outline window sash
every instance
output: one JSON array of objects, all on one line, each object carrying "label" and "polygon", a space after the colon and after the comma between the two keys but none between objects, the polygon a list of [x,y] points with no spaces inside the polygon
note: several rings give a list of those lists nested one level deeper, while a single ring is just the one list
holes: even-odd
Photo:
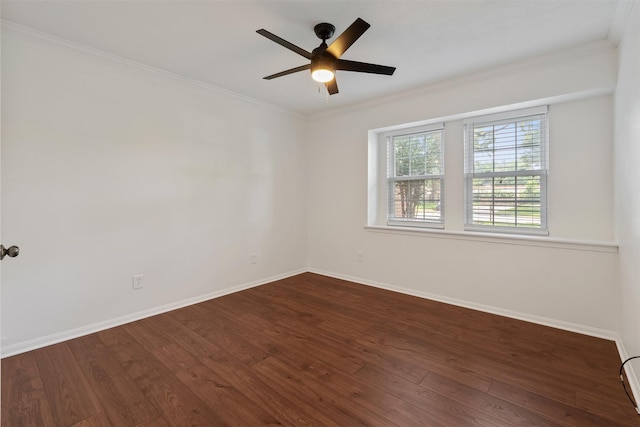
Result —
[{"label": "window sash", "polygon": [[[546,196],[542,189],[546,187],[547,173],[538,173],[507,175],[503,173],[498,176],[483,173],[482,177],[467,175],[466,180],[466,188],[474,189],[474,180],[490,180],[514,178],[514,189],[513,194],[504,193],[496,195],[495,190],[483,197],[483,193],[471,191],[467,193],[466,206],[466,218],[467,229],[475,229],[480,230],[497,229],[497,231],[511,231],[536,233],[547,229],[546,207]],[[531,194],[526,194],[526,187],[523,195],[518,192],[518,188],[525,184],[517,184],[518,178],[526,177],[537,178],[539,182],[538,191]]]},{"label": "window sash", "polygon": [[[444,223],[443,207],[444,203],[444,134],[442,125],[437,127],[432,125],[427,128],[406,129],[387,134],[387,196],[388,200],[387,213],[387,225],[395,225],[433,227],[442,228]],[[422,134],[426,139],[428,134],[437,135],[438,143],[437,152],[430,154],[429,149],[435,150],[433,146],[428,147],[429,141],[424,141],[424,148],[417,142]],[[401,158],[397,157],[398,146],[402,141],[407,145]],[[397,170],[401,159],[402,171]],[[432,154],[436,154],[437,158],[433,159]],[[417,141],[411,137],[418,137]]]},{"label": "window sash", "polygon": [[[547,234],[547,172],[548,128],[546,107],[491,116],[478,117],[465,121],[465,230],[492,231],[533,234]],[[516,124],[528,121],[540,122],[540,128],[530,136]],[[484,146],[478,147],[476,129],[490,129],[492,133],[484,142]],[[496,153],[510,155],[496,161]],[[482,187],[474,186],[474,182],[484,182]],[[528,167],[523,168],[517,163],[521,160]],[[476,156],[484,156],[484,161],[477,161]],[[496,179],[500,181],[496,190]],[[480,171],[474,171],[480,165]],[[527,181],[523,181],[527,177],[532,177]]]},{"label": "window sash", "polygon": [[442,176],[425,179],[404,179],[400,180],[390,179],[388,188],[389,194],[388,217],[388,225],[411,225],[428,227],[429,226],[441,226],[443,223],[443,200],[444,180]]}]

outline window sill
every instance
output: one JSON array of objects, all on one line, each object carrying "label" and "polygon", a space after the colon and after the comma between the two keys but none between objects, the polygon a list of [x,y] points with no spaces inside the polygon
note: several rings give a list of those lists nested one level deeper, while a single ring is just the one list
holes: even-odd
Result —
[{"label": "window sill", "polygon": [[618,244],[615,242],[603,241],[587,241],[564,239],[560,239],[528,235],[519,235],[479,232],[457,231],[450,231],[427,228],[367,225],[365,229],[372,232],[391,233],[445,239],[474,241],[490,243],[554,248],[598,252],[618,253]]}]

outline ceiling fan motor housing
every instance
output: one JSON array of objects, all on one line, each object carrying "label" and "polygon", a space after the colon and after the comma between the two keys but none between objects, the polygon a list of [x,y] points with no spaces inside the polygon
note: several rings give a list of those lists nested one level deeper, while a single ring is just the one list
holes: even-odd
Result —
[{"label": "ceiling fan motor housing", "polygon": [[311,61],[311,69],[318,68],[328,68],[335,69],[336,58],[332,55],[327,52],[324,52],[319,55],[313,57]]},{"label": "ceiling fan motor housing", "polygon": [[318,38],[322,39],[324,41],[334,36],[335,30],[335,26],[329,23],[320,23],[316,25],[315,24],[314,31]]}]

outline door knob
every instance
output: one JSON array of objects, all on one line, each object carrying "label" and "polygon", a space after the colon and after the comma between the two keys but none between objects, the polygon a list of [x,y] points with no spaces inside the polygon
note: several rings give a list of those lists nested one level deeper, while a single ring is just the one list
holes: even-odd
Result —
[{"label": "door knob", "polygon": [[19,247],[14,245],[15,246],[10,246],[9,248],[5,248],[4,245],[0,245],[0,260],[4,259],[5,256],[14,257],[15,257],[19,255]]}]

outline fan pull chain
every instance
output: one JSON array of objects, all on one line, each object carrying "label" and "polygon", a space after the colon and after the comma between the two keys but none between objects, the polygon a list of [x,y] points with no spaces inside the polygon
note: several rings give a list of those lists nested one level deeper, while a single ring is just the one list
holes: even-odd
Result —
[{"label": "fan pull chain", "polygon": [[322,84],[318,84],[317,87],[318,94],[320,94],[323,89],[325,89],[324,94],[325,92],[325,103],[328,104],[329,100],[329,94],[327,89],[326,91],[326,87]]}]

